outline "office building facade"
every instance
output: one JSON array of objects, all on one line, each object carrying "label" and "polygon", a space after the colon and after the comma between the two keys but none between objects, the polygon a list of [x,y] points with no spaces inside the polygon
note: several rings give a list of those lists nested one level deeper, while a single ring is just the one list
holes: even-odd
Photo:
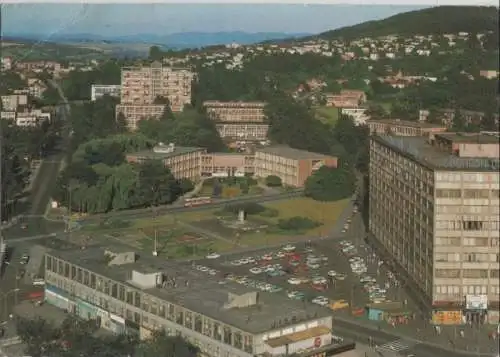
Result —
[{"label": "office building facade", "polygon": [[267,103],[263,102],[248,102],[236,101],[232,102],[210,101],[206,101],[202,104],[206,109],[209,118],[218,123],[263,123],[265,119],[264,109]]},{"label": "office building facade", "polygon": [[499,206],[498,137],[479,134],[473,135],[447,133],[435,135],[433,139],[415,137],[373,136],[370,141],[369,229],[375,240],[405,274],[418,293],[421,302],[430,309],[453,307],[464,310],[467,301],[472,299],[487,301],[492,314],[498,312],[499,294]]},{"label": "office building facade", "polygon": [[91,87],[91,100],[94,101],[98,99],[103,97],[105,95],[110,95],[108,96],[119,98],[120,96],[121,89],[121,85],[99,85],[93,84]]},{"label": "office building facade", "polygon": [[283,184],[288,186],[299,187],[304,186],[306,179],[322,166],[337,167],[337,158],[330,156],[305,151],[282,146],[258,148],[255,153],[255,176],[263,178],[273,175],[281,178]]}]

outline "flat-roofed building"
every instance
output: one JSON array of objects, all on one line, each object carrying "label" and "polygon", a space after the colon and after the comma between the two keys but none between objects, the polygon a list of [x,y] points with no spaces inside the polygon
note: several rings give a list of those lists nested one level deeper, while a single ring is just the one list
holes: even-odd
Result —
[{"label": "flat-roofed building", "polygon": [[7,111],[16,111],[19,107],[28,105],[28,96],[25,94],[12,94],[10,95],[5,95],[1,96],[1,98],[2,110]]},{"label": "flat-roofed building", "polygon": [[153,104],[157,97],[162,97],[168,100],[171,108],[173,112],[182,111],[185,105],[191,103],[191,88],[194,77],[194,73],[190,70],[186,68],[179,68],[165,67],[159,62],[153,62],[150,66],[134,67],[123,67],[121,73],[121,104],[132,105],[146,105]]},{"label": "flat-roofed building", "polygon": [[267,103],[263,102],[254,102],[232,101],[228,102],[216,101],[206,101],[202,104],[206,109],[209,118],[219,123],[263,123],[265,119],[264,109]]},{"label": "flat-roofed building", "polygon": [[341,90],[340,94],[335,94],[327,93],[325,97],[327,106],[333,106],[339,108],[357,108],[361,105],[365,103],[367,99],[366,95],[363,91],[355,90]]},{"label": "flat-roofed building", "polygon": [[461,323],[462,311],[466,311],[465,318],[483,319],[486,313],[485,308],[477,306],[478,301],[487,302],[489,313],[498,316],[499,294],[499,212],[499,135],[447,133],[434,134],[434,139],[422,137],[372,136],[370,140],[369,189],[369,228],[374,241],[395,267],[407,280],[415,295],[425,308],[437,310],[456,310],[457,324]]},{"label": "flat-roofed building", "polygon": [[124,116],[128,129],[132,131],[137,130],[138,124],[141,120],[154,119],[159,119],[163,115],[166,106],[161,104],[135,105],[120,104],[116,106],[116,119],[121,113]]},{"label": "flat-roofed building", "polygon": [[139,255],[128,247],[113,243],[113,246],[88,246],[84,249],[51,249],[45,255],[44,263],[45,277],[45,298],[46,302],[86,319],[95,320],[100,326],[116,333],[132,333],[146,339],[155,330],[161,329],[171,336],[178,335],[199,347],[205,357],[249,357],[260,356],[277,357],[296,353],[299,357],[313,356],[315,351],[322,353],[339,347],[332,343],[332,314],[324,308],[309,303],[288,299],[283,295],[257,291],[229,281],[220,285],[220,278],[211,276],[194,268],[192,263],[161,259],[143,252]]},{"label": "flat-roofed building", "polygon": [[390,134],[400,136],[431,136],[437,133],[445,132],[448,128],[444,125],[434,124],[418,121],[418,122],[395,119],[383,119],[379,120],[372,120],[366,121],[371,134]]},{"label": "flat-roofed building", "polygon": [[226,141],[235,142],[261,142],[266,141],[269,129],[269,124],[237,123],[216,123],[216,128],[221,138]]},{"label": "flat-roofed building", "polygon": [[204,148],[188,147],[182,147],[171,144],[165,145],[161,143],[150,150],[146,150],[134,153],[127,154],[125,159],[129,162],[133,162],[140,163],[149,160],[161,160],[167,168],[168,166],[176,179],[181,179],[185,178],[194,181],[200,180],[201,174],[201,156],[207,152]]},{"label": "flat-roofed building", "polygon": [[120,97],[121,85],[101,85],[93,84],[91,87],[91,100],[94,101],[106,95],[119,98]]},{"label": "flat-roofed building", "polygon": [[255,158],[253,154],[225,153],[210,153],[202,155],[201,163],[202,167],[201,170],[202,176],[209,177],[227,177],[232,176],[241,177],[255,174],[254,173],[254,164]]},{"label": "flat-roofed building", "polygon": [[255,176],[264,178],[268,176],[273,175],[280,177],[284,185],[298,187],[302,187],[305,183],[306,179],[322,166],[337,167],[337,158],[321,154],[295,149],[285,146],[275,146],[271,147],[260,148],[255,151]]}]

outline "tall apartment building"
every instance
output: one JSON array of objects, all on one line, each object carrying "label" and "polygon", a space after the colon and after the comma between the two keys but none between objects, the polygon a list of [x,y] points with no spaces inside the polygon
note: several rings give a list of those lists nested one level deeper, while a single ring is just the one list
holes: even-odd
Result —
[{"label": "tall apartment building", "polygon": [[298,187],[302,187],[305,183],[306,179],[315,171],[324,166],[337,167],[337,158],[334,157],[292,148],[284,146],[276,146],[274,147],[268,147],[257,149],[255,153],[255,176],[264,178],[268,176],[273,175],[280,177],[284,185]]},{"label": "tall apartment building", "polygon": [[263,102],[249,102],[235,101],[231,102],[211,101],[206,101],[202,104],[206,109],[208,116],[216,122],[221,123],[263,123],[265,119],[264,109],[267,103]]},{"label": "tall apartment building", "polygon": [[266,117],[264,111],[266,104],[265,102],[250,102],[234,101],[230,102],[212,101],[205,101],[203,104],[210,119],[214,121],[218,132],[221,137],[230,143],[262,142],[267,140],[269,126],[265,121]]},{"label": "tall apartment building", "polygon": [[149,105],[130,105],[118,104],[115,109],[117,119],[120,114],[124,116],[128,129],[132,131],[136,130],[140,121],[150,119],[159,119],[163,114],[165,110],[165,105],[159,105],[155,104]]},{"label": "tall apartment building", "polygon": [[420,137],[373,136],[370,141],[369,229],[376,242],[392,259],[399,271],[404,272],[423,305],[430,309],[455,309],[461,317],[461,311],[466,310],[468,319],[472,316],[483,320],[486,313],[483,308],[471,308],[471,301],[487,301],[489,306],[488,317],[498,320],[499,288],[499,138],[495,135],[447,133],[435,135],[433,140]]},{"label": "tall apartment building", "polygon": [[[194,77],[194,73],[188,69],[184,68],[178,68],[164,67],[160,62],[153,62],[150,66],[136,67],[126,67],[122,68],[121,77],[121,103],[117,108],[117,113],[123,113],[131,129],[135,129],[138,121],[145,118],[139,115],[145,112],[154,113],[163,112],[163,105],[154,104],[156,97],[162,97],[167,99],[173,112],[177,112],[182,111],[185,105],[191,103],[191,87]],[[140,109],[140,107],[148,107],[151,109]],[[132,110],[128,108],[135,108]]]},{"label": "tall apartment building", "polygon": [[140,257],[128,247],[114,245],[113,247],[101,246],[91,246],[83,250],[67,249],[51,250],[45,254],[45,301],[80,317],[93,320],[102,327],[115,333],[131,333],[147,339],[153,331],[161,329],[171,336],[178,335],[199,347],[203,355],[209,357],[280,357],[293,354],[299,357],[334,355],[330,352],[341,347],[345,351],[345,346],[339,346],[332,342],[332,315],[324,308],[305,302],[294,301],[279,294],[264,293],[230,282],[220,285],[220,279],[194,269],[191,263],[185,263],[157,258],[141,252]]},{"label": "tall apartment building", "polygon": [[448,129],[445,125],[441,125],[422,122],[407,121],[396,119],[383,119],[379,120],[372,120],[366,121],[371,134],[390,134],[400,136],[431,136],[436,133],[440,133],[444,132]]},{"label": "tall apartment building", "polygon": [[150,150],[146,150],[134,153],[126,154],[126,161],[140,163],[149,160],[161,160],[165,166],[169,167],[172,173],[176,179],[181,179],[185,178],[194,181],[200,180],[201,174],[201,161],[202,155],[206,153],[206,150],[202,148],[188,147],[180,147],[173,144],[165,145],[161,143]]}]

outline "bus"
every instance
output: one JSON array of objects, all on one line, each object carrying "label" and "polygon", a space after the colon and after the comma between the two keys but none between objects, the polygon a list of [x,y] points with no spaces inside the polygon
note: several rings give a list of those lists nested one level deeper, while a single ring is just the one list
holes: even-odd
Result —
[{"label": "bus", "polygon": [[185,201],[184,206],[187,207],[200,206],[198,205],[210,204],[212,201],[213,200],[209,197],[203,196],[205,197],[199,197],[189,198],[185,199]]}]

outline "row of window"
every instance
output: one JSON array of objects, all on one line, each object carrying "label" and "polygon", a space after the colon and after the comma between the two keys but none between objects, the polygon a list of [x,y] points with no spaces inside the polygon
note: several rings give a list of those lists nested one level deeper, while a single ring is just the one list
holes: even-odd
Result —
[{"label": "row of window", "polygon": [[442,220],[436,221],[435,226],[436,229],[446,230],[465,231],[492,231],[497,232],[500,227],[500,222],[498,221],[499,217],[491,217],[496,220],[488,221],[483,220],[479,217],[465,216],[460,220]]},{"label": "row of window", "polygon": [[472,285],[467,286],[445,285],[436,285],[434,288],[435,293],[440,294],[460,296],[462,297],[466,295],[484,295],[488,294],[497,295],[499,294],[499,286]]},{"label": "row of window", "polygon": [[498,218],[498,213],[500,213],[500,205],[436,205],[435,210],[437,214],[472,214],[493,215]]},{"label": "row of window", "polygon": [[476,279],[499,278],[499,270],[497,269],[492,270],[488,271],[487,269],[462,269],[464,270],[456,269],[435,269],[435,278],[463,278]]},{"label": "row of window", "polygon": [[500,197],[500,193],[499,189],[462,189],[436,189],[435,192],[437,198],[445,198],[456,199],[460,198],[469,199],[497,199]]},{"label": "row of window", "polygon": [[496,263],[500,262],[500,254],[490,253],[462,253],[464,254],[456,253],[435,253],[435,261],[440,262],[461,262],[459,261],[468,262],[496,262]]},{"label": "row of window", "polygon": [[486,182],[499,183],[499,175],[492,173],[459,173],[441,172],[436,173],[436,178],[438,181],[455,182],[462,182],[481,183]]},{"label": "row of window", "polygon": [[499,238],[497,237],[488,238],[482,237],[466,237],[462,239],[459,237],[435,237],[435,246],[450,246],[457,247],[461,246],[478,247],[498,247],[499,243]]},{"label": "row of window", "polygon": [[[251,335],[246,335],[239,332],[234,332],[230,327],[225,326],[206,317],[188,310],[176,305],[158,300],[139,291],[110,280],[101,277],[91,272],[58,259],[47,255],[46,258],[46,270],[57,274],[81,284],[130,305],[156,316],[163,318],[207,336],[230,345],[234,347],[252,353],[253,339]],[[122,317],[137,323],[141,323],[141,315],[128,309],[121,313]],[[100,306],[106,310],[110,310],[111,307],[106,299],[99,299],[92,297],[87,297],[88,301]],[[150,325],[147,315],[142,315],[142,323]],[[57,285],[62,286],[61,281]],[[69,288],[65,286],[64,289]]]}]

